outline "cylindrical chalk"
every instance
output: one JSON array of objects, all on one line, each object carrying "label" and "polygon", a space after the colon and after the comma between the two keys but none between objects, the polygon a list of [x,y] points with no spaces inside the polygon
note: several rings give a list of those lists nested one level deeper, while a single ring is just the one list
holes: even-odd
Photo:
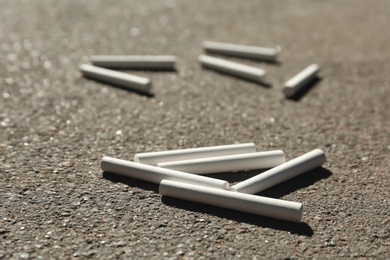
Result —
[{"label": "cylindrical chalk", "polygon": [[265,216],[299,223],[301,221],[303,210],[303,206],[301,203],[293,202],[247,194],[224,190],[220,190],[196,185],[186,184],[168,180],[164,180],[160,183],[159,192],[162,195],[191,201],[230,209]]},{"label": "cylindrical chalk", "polygon": [[316,77],[319,70],[319,65],[315,64],[312,64],[300,72],[285,83],[284,84],[283,88],[283,92],[286,97],[291,97],[295,95],[311,81]]},{"label": "cylindrical chalk", "polygon": [[153,56],[145,55],[92,55],[89,59],[92,64],[96,66],[108,68],[113,69],[129,69],[164,70],[175,70],[176,56],[164,55]]},{"label": "cylindrical chalk", "polygon": [[245,143],[243,144],[237,144],[216,146],[204,147],[185,149],[165,151],[156,152],[140,153],[134,155],[134,161],[140,163],[152,165],[156,165],[159,163],[173,161],[187,160],[201,158],[211,157],[236,154],[251,153],[256,152],[256,147],[254,143]]},{"label": "cylindrical chalk", "polygon": [[326,157],[323,151],[319,149],[316,149],[312,151],[289,161],[257,175],[244,181],[230,187],[238,192],[253,194],[257,193],[287,180],[297,176],[313,169],[319,167],[326,162]]},{"label": "cylindrical chalk", "polygon": [[103,157],[101,164],[101,168],[103,171],[126,176],[128,177],[135,178],[154,183],[160,183],[163,179],[176,181],[205,186],[214,188],[219,189],[229,189],[229,182],[221,180],[198,175],[191,174],[168,169],[165,169],[149,165],[142,164],[124,160],[108,157]]},{"label": "cylindrical chalk", "polygon": [[203,67],[211,69],[228,74],[240,77],[245,79],[262,83],[266,83],[265,80],[265,71],[262,69],[234,62],[228,61],[226,60],[205,55],[199,55],[199,61]]},{"label": "cylindrical chalk", "polygon": [[251,153],[243,154],[204,158],[188,160],[158,163],[157,166],[164,168],[193,173],[194,174],[203,174],[223,172],[240,171],[275,167],[285,162],[285,154],[280,149],[275,151],[271,151]]},{"label": "cylindrical chalk", "polygon": [[80,69],[84,76],[89,78],[108,83],[116,85],[132,90],[144,93],[150,93],[151,83],[149,79],[133,75],[126,73],[116,71],[103,68],[87,64],[80,65]]},{"label": "cylindrical chalk", "polygon": [[274,48],[268,48],[252,46],[236,44],[207,41],[206,41],[202,43],[204,50],[210,53],[214,53],[232,56],[261,60],[270,61],[275,61],[278,55],[281,51],[281,48],[278,46]]}]

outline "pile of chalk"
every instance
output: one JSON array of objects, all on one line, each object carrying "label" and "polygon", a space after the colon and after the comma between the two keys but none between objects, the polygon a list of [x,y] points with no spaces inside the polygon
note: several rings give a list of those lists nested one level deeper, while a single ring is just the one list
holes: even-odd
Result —
[{"label": "pile of chalk", "polygon": [[[127,89],[145,94],[151,94],[152,85],[150,79],[131,74],[118,71],[116,70],[175,70],[176,57],[169,55],[97,55],[88,57],[91,64],[83,64],[79,66],[83,76],[93,79],[122,87]],[[208,53],[239,57],[271,62],[276,62],[281,51],[281,47],[270,48],[218,42],[205,41],[202,45],[204,51]],[[206,55],[200,55],[198,59],[202,67],[249,80],[268,85],[266,81],[266,73],[264,69],[259,68]],[[319,70],[319,65],[315,64],[311,64],[303,70],[287,81],[283,85],[283,92],[285,96],[289,98],[294,96],[316,77]]]},{"label": "pile of chalk", "polygon": [[[225,208],[293,222],[301,222],[303,211],[302,203],[294,202],[259,196],[255,194],[320,166],[326,162],[326,156],[322,150],[316,149],[287,162],[284,152],[280,150],[258,152],[254,143],[227,145],[195,148],[135,154],[134,161],[123,160],[110,157],[102,157],[101,168],[104,172],[117,174],[159,184],[159,193],[162,195]],[[258,169],[269,169],[237,184],[231,185],[226,181],[202,175],[220,172],[239,172]]]}]

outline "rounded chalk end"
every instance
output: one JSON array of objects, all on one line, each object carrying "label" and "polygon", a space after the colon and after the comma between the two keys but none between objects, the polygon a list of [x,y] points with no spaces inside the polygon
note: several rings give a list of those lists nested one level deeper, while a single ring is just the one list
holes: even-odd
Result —
[{"label": "rounded chalk end", "polygon": [[315,70],[319,70],[320,68],[319,64],[315,63],[314,63],[309,66],[313,67]]},{"label": "rounded chalk end", "polygon": [[204,49],[206,49],[208,47],[209,43],[208,41],[204,41],[201,43],[201,47]]},{"label": "rounded chalk end", "polygon": [[264,75],[263,75],[258,78],[258,82],[264,86],[270,87],[272,84],[267,80],[265,72]]},{"label": "rounded chalk end", "polygon": [[103,157],[100,163],[100,167],[102,171],[103,170],[104,171],[103,167],[104,169],[104,157]]},{"label": "rounded chalk end", "polygon": [[325,152],[321,149],[316,149],[312,151],[318,154],[318,156],[321,156],[322,158],[323,163],[325,163],[327,160]]},{"label": "rounded chalk end", "polygon": [[134,156],[133,161],[139,163],[139,159],[137,154],[135,155]]},{"label": "rounded chalk end", "polygon": [[294,219],[292,219],[292,221],[298,223],[302,222],[303,210],[304,207],[302,203],[298,209],[298,213]]},{"label": "rounded chalk end", "polygon": [[281,53],[282,51],[282,47],[280,45],[276,45],[275,47],[276,53],[277,55]]},{"label": "rounded chalk end", "polygon": [[101,170],[105,171],[104,172],[108,171],[109,167],[108,169],[107,166],[110,162],[112,158],[107,156],[104,156],[101,161],[100,166]]},{"label": "rounded chalk end", "polygon": [[149,87],[149,90],[152,86],[152,81],[148,78],[146,78],[145,83],[144,83],[146,87]]},{"label": "rounded chalk end", "polygon": [[90,69],[90,65],[88,64],[80,64],[79,67],[80,71],[83,72],[87,70],[89,67]]},{"label": "rounded chalk end", "polygon": [[206,59],[206,56],[204,55],[199,55],[198,57],[198,61],[203,64],[204,60]]},{"label": "rounded chalk end", "polygon": [[293,96],[295,93],[295,92],[294,88],[286,85],[284,85],[282,91],[285,96],[286,97],[288,98]]}]

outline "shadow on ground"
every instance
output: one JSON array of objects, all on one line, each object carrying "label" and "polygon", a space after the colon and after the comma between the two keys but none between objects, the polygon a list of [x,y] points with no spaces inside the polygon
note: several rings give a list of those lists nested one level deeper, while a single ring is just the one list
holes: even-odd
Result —
[{"label": "shadow on ground", "polygon": [[107,172],[103,172],[103,178],[108,180],[114,183],[122,183],[127,185],[130,187],[135,187],[140,188],[146,190],[153,191],[157,193],[158,193],[158,191],[159,185],[154,183],[148,182],[141,180],[124,176],[111,173]]},{"label": "shadow on ground", "polygon": [[243,222],[265,228],[270,228],[278,230],[290,232],[292,234],[296,234],[311,237],[314,233],[311,227],[307,224],[302,222],[300,223],[296,223],[285,221],[275,219],[256,215],[237,211],[193,202],[162,196],[162,202],[166,205],[187,210],[200,213],[213,215],[218,217],[236,221],[239,222]]},{"label": "shadow on ground", "polygon": [[[196,212],[208,214],[232,220],[239,222],[243,222],[262,227],[270,228],[278,230],[286,231],[292,234],[296,234],[311,237],[314,233],[311,227],[305,223],[294,223],[270,218],[223,208],[203,204],[164,196],[162,200],[163,203],[170,206]],[[323,167],[319,167],[308,172],[259,193],[257,195],[266,197],[279,198],[305,187],[307,187],[322,179],[328,178],[333,173]],[[103,172],[103,178],[104,178],[115,183],[120,182],[132,187],[136,187],[158,193],[159,185],[152,183],[132,178],[106,172]],[[259,174],[259,171],[246,171],[248,172],[226,173],[221,173],[209,175],[209,177],[220,178],[232,182],[241,181]]]},{"label": "shadow on ground", "polygon": [[255,195],[276,198],[280,198],[293,192],[298,190],[309,186],[314,184],[322,179],[326,179],[332,175],[332,172],[322,167],[317,167],[319,168],[314,169],[296,177],[281,183],[266,190],[260,192]]},{"label": "shadow on ground", "polygon": [[208,177],[225,180],[232,184],[235,183],[246,180],[247,179],[257,175],[265,171],[267,171],[263,169],[259,170],[242,171],[232,172],[225,172],[209,174],[207,174],[203,175]]}]

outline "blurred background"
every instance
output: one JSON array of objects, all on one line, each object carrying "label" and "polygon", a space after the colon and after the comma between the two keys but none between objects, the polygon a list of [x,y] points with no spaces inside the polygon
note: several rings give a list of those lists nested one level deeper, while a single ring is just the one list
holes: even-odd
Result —
[{"label": "blurred background", "polygon": [[[230,258],[334,258],[338,257],[385,258],[389,255],[389,188],[390,114],[389,105],[390,37],[389,30],[390,1],[225,1],[221,2],[199,1],[12,1],[0,0],[0,187],[0,259],[52,258]],[[134,153],[237,143],[254,142],[259,151],[282,149],[290,159],[317,148],[324,149],[329,161],[321,168],[259,194],[304,203],[304,223],[296,224],[176,200],[162,199],[157,191],[158,186],[126,178],[107,178],[102,175],[99,162],[104,155],[132,160]],[[77,66],[88,61],[88,55],[176,55],[178,60],[176,72],[125,71],[152,79],[154,97],[149,97],[83,78]],[[271,88],[201,68],[196,58],[203,53],[201,43],[206,40],[270,47],[281,46],[280,62],[275,64],[230,57],[226,59],[265,69]],[[311,63],[319,63],[321,78],[298,100],[286,100],[281,90],[283,83]],[[234,182],[240,180],[234,174],[225,173],[216,176]],[[260,172],[241,173],[247,178]]]}]

